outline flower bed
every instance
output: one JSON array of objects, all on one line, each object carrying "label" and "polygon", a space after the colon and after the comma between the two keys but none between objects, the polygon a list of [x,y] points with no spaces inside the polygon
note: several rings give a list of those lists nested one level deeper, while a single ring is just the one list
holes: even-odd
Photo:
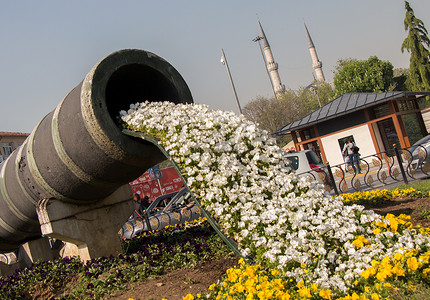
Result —
[{"label": "flower bed", "polygon": [[402,198],[406,197],[417,198],[429,197],[429,193],[419,191],[413,188],[404,189],[400,189],[396,188],[395,190],[386,190],[388,189],[380,190],[365,191],[343,194],[342,193],[343,202],[348,205],[352,204],[369,205],[376,205],[381,204],[385,201],[388,201],[394,198]]},{"label": "flower bed", "polygon": [[83,265],[78,258],[55,259],[55,261],[37,262],[30,268],[19,270],[7,278],[0,277],[0,299],[30,299],[34,298],[45,299],[97,299],[114,291],[124,289],[126,284],[147,279],[162,274],[166,271],[184,267],[192,267],[203,261],[231,255],[230,250],[226,247],[207,222],[201,220],[191,224],[178,225],[166,228],[160,231],[147,233],[123,244],[125,255],[96,258]]},{"label": "flower bed", "polygon": [[[345,294],[341,296],[334,295],[332,290],[324,288],[323,285],[312,282],[299,281],[286,275],[286,273],[259,265],[246,264],[243,260],[239,260],[239,267],[228,269],[221,282],[210,286],[208,293],[201,297],[211,299],[333,299],[385,299],[401,292],[406,295],[415,291],[417,284],[428,284],[430,271],[430,251],[423,252],[416,249],[397,252],[393,255],[384,257],[382,261],[372,260],[371,266],[363,270]],[[408,221],[409,217],[404,215],[398,217],[388,214],[381,222],[377,222],[373,231],[375,235],[394,232],[401,233],[410,230],[414,230],[412,226]],[[370,241],[363,236],[357,236],[352,243],[356,248],[371,247]],[[424,235],[429,236],[430,229],[419,228],[415,229]],[[190,294],[183,299],[191,300],[202,296],[195,297]],[[299,268],[309,273],[309,271],[303,263]],[[386,243],[394,242],[387,238]]]},{"label": "flower bed", "polygon": [[130,106],[130,110],[121,112],[122,118],[128,128],[138,130],[157,137],[187,178],[187,184],[206,209],[217,218],[224,231],[238,242],[243,255],[252,257],[256,263],[267,269],[279,271],[283,279],[298,284],[303,283],[302,287],[311,289],[315,284],[319,291],[329,291],[332,297],[347,297],[363,277],[361,273],[373,266],[373,261],[380,262],[387,258],[415,251],[419,259],[429,251],[430,238],[427,231],[414,229],[406,222],[390,216],[384,218],[355,204],[345,206],[341,197],[331,198],[321,187],[297,178],[282,157],[282,151],[269,136],[267,132],[259,130],[255,124],[228,112],[212,111],[203,105],[175,105],[171,103],[145,103]]}]

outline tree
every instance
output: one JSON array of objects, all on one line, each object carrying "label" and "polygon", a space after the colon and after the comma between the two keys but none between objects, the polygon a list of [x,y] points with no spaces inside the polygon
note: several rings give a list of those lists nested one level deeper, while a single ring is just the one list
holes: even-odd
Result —
[{"label": "tree", "polygon": [[339,60],[334,79],[335,92],[333,96],[337,97],[345,93],[362,92],[383,92],[392,90],[394,86],[393,73],[393,65],[388,61],[381,61],[377,56],[372,56],[367,60],[345,59]]},{"label": "tree", "polygon": [[314,111],[320,107],[325,105],[332,99],[331,97],[333,90],[330,84],[326,82],[316,81],[306,87],[299,88],[296,92],[298,96],[300,103],[302,114],[304,116]]},{"label": "tree", "polygon": [[[272,133],[285,125],[303,117],[308,114],[319,108],[319,104],[324,105],[330,101],[330,95],[332,91],[330,84],[317,82],[314,91],[306,87],[300,88],[296,91],[291,89],[278,96],[278,99],[273,98],[258,97],[244,106],[243,113],[248,119],[259,124],[260,128]],[[287,143],[291,140],[291,136],[279,136],[281,137],[276,137],[279,144],[283,145]]]},{"label": "tree", "polygon": [[[242,111],[245,116],[250,120],[258,123],[259,127],[271,133],[275,131],[290,122],[294,121],[300,109],[299,101],[294,91],[288,90],[282,95],[278,96],[278,99],[273,98],[258,97],[245,105]],[[277,141],[281,144],[285,144],[289,141],[285,137],[277,138]]]},{"label": "tree", "polygon": [[406,84],[409,72],[409,69],[405,68],[397,68],[393,70],[394,78],[393,77],[394,83],[394,91],[407,91],[409,90]]},{"label": "tree", "polygon": [[408,31],[408,35],[403,42],[401,47],[402,53],[406,49],[411,55],[410,59],[409,72],[406,83],[409,90],[418,91],[430,91],[430,53],[429,49],[430,45],[430,41],[427,35],[428,33],[422,21],[414,16],[414,12],[407,1],[405,1],[405,7],[406,11],[404,23],[405,31]]}]

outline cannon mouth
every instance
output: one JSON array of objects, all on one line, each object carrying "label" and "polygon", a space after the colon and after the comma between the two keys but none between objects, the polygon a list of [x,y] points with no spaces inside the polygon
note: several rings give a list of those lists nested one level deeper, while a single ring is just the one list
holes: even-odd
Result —
[{"label": "cannon mouth", "polygon": [[123,134],[119,118],[119,111],[129,109],[130,104],[145,101],[170,101],[176,103],[193,103],[190,90],[179,72],[164,59],[150,52],[136,49],[125,49],[113,53],[104,58],[94,66],[83,81],[81,91],[81,102],[82,116],[88,131],[100,148],[113,158],[122,161],[127,164],[139,164],[144,156],[142,149],[142,142]]},{"label": "cannon mouth", "polygon": [[107,83],[106,88],[106,103],[107,109],[112,120],[117,118],[120,110],[127,110],[130,104],[147,101],[153,102],[160,101],[170,101],[176,103],[180,102],[180,96],[178,91],[169,79],[164,76],[160,71],[146,65],[138,64],[130,64],[121,67],[112,74]]}]

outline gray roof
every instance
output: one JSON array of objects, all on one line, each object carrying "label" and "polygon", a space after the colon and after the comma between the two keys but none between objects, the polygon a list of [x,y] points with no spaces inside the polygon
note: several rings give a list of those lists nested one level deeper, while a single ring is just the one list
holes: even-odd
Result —
[{"label": "gray roof", "polygon": [[419,98],[430,95],[430,92],[413,92],[393,91],[395,92],[375,93],[347,93],[333,100],[317,110],[299,120],[293,122],[286,125],[271,134],[275,136],[289,133],[289,132],[303,128],[325,121],[363,109],[372,106],[395,99],[410,96],[414,96]]}]

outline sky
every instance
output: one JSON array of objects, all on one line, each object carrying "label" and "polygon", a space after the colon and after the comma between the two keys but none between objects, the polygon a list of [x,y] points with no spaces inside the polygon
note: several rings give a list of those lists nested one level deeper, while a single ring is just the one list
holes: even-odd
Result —
[{"label": "sky", "polygon": [[[405,12],[403,0],[364,0],[358,1],[336,0],[306,0],[302,1],[282,0],[265,1],[249,0],[228,1],[178,0],[141,1],[86,0],[62,1],[54,0],[32,1],[0,1],[0,131],[21,132],[30,133],[40,120],[57,106],[67,93],[80,83],[94,65],[104,57],[117,50],[134,48],[150,51],[167,60],[184,78],[192,93],[194,102],[209,105],[210,108],[237,111],[234,96],[225,66],[220,63],[222,48],[225,53],[241,107],[260,96],[272,98],[273,94],[258,44],[252,41],[259,33],[257,13],[270,45],[275,60],[278,64],[281,81],[287,88],[296,89],[306,86],[313,81],[313,70],[303,23],[305,21],[316,48],[326,79],[332,83],[334,70],[338,60],[344,58],[368,59],[372,55],[391,62],[395,68],[408,68],[410,53],[402,53],[400,49],[406,34],[403,23]],[[430,31],[430,0],[409,0],[416,14]]]}]

